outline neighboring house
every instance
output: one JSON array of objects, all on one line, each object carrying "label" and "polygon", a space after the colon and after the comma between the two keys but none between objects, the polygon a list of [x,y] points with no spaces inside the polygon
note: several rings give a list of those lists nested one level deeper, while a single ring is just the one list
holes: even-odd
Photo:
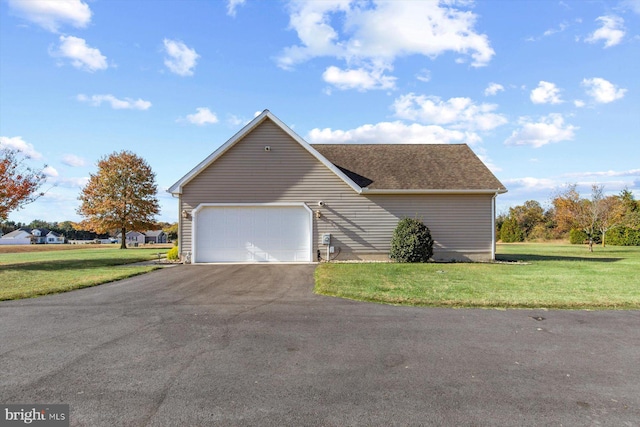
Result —
[{"label": "neighboring house", "polygon": [[387,259],[393,232],[399,220],[405,217],[418,218],[428,226],[435,241],[433,258],[437,260],[468,260],[487,261],[495,258],[495,197],[507,190],[466,144],[372,144],[310,145],[270,112],[266,110],[172,186],[168,191],[179,198],[179,250],[183,258],[189,255],[193,263],[222,262],[290,261],[309,262],[328,256],[340,260],[365,259]]},{"label": "neighboring house", "polygon": [[32,243],[37,244],[43,244],[47,243],[47,235],[49,234],[50,230],[42,228],[31,229]]},{"label": "neighboring house", "polygon": [[167,243],[167,235],[164,231],[160,230],[149,230],[144,233],[145,235],[145,243]]},{"label": "neighboring house", "polygon": [[[145,242],[145,234],[140,232],[134,231],[130,231],[126,233],[126,244],[144,244]],[[118,243],[121,243],[121,238],[122,234],[118,233],[117,235]]]},{"label": "neighboring house", "polygon": [[31,229],[20,228],[4,235],[0,239],[0,245],[20,245],[31,244]]},{"label": "neighboring house", "polygon": [[49,244],[64,244],[65,242],[65,237],[57,232],[51,231],[46,235],[46,243]]},{"label": "neighboring house", "polygon": [[24,244],[60,244],[65,243],[65,238],[58,233],[42,228],[35,229],[25,228],[21,228],[5,235],[0,238],[0,244],[6,245],[11,244],[17,245]]}]

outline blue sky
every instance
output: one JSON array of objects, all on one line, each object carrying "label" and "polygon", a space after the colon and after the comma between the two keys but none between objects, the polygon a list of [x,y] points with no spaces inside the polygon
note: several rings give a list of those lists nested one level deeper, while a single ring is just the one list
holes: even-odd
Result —
[{"label": "blue sky", "polygon": [[310,143],[468,143],[510,191],[498,198],[498,212],[533,198],[545,204],[564,185],[575,182],[586,196],[592,183],[604,184],[607,193],[617,193],[626,186],[640,199],[640,1],[469,1],[274,1],[244,0],[214,1],[0,0],[0,144],[26,152],[33,166],[48,165],[47,194],[22,210],[11,213],[9,219],[23,222],[77,220],[78,195],[100,157],[126,148],[146,159],[156,173],[162,210],[159,220],[177,222],[177,201],[164,191],[263,110],[270,110]]}]

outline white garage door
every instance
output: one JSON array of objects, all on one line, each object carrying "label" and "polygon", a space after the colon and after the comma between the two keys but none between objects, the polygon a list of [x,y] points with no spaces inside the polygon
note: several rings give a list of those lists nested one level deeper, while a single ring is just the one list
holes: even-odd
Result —
[{"label": "white garage door", "polygon": [[301,205],[293,206],[271,205],[249,206],[203,206],[196,210],[194,217],[194,263],[219,262],[311,262],[311,238],[312,222],[310,209]]}]

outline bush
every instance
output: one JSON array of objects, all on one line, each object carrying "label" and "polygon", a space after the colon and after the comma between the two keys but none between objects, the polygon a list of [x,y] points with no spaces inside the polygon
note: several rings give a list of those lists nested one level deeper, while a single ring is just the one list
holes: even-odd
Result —
[{"label": "bush", "polygon": [[516,219],[512,217],[508,217],[503,223],[500,230],[500,239],[503,243],[524,242],[524,233],[517,223]]},{"label": "bush", "polygon": [[399,262],[427,262],[433,256],[433,240],[428,227],[423,223],[417,219],[405,218],[400,220],[393,234],[391,243],[390,258]]},{"label": "bush", "polygon": [[175,246],[168,251],[167,255],[167,259],[170,260],[177,260],[179,259],[178,248],[179,247]]},{"label": "bush", "polygon": [[635,230],[631,228],[625,227],[619,227],[611,230],[607,232],[606,237],[606,244],[621,246],[640,246],[640,230]]},{"label": "bush", "polygon": [[587,234],[583,230],[575,229],[571,229],[569,233],[569,240],[571,244],[582,244],[586,242],[588,238]]},{"label": "bush", "polygon": [[[569,240],[571,244],[582,244],[588,242],[589,237],[585,231],[578,229],[571,229],[569,233]],[[592,237],[594,244],[600,244],[602,239],[600,238],[602,237],[600,232],[596,231]],[[607,239],[609,238],[609,234],[607,234]]]}]

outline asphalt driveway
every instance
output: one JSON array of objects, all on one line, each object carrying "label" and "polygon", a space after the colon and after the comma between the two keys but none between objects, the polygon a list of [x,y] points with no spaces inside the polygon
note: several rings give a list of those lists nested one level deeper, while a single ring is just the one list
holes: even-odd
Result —
[{"label": "asphalt driveway", "polygon": [[351,425],[541,425],[574,426],[597,425],[625,426],[640,425],[640,311],[577,311],[440,309],[397,307],[335,299],[312,294],[314,265],[231,265],[223,266],[179,266],[101,286],[29,300],[0,302],[0,403],[70,403],[72,426],[294,425],[346,426]]}]

